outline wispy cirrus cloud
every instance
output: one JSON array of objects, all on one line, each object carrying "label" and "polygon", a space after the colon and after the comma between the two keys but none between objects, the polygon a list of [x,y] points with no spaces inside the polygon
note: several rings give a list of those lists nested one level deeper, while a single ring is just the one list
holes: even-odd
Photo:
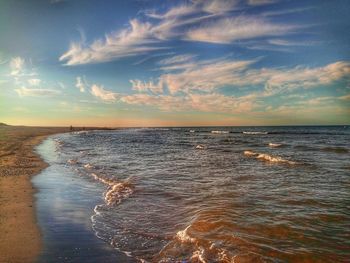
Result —
[{"label": "wispy cirrus cloud", "polygon": [[213,61],[209,60],[207,61],[203,61],[191,64],[186,64],[186,67],[181,72],[175,73],[168,73],[161,75],[160,79],[166,86],[171,94],[174,94],[178,92],[185,92],[187,93],[195,90],[209,92],[226,85],[232,85],[237,78],[241,75],[243,71],[247,69],[250,64],[254,63],[254,60],[244,61],[234,61],[223,59],[225,60]]},{"label": "wispy cirrus cloud", "polygon": [[119,98],[119,94],[112,91],[107,90],[102,86],[96,85],[98,84],[93,84],[91,87],[91,94],[96,97],[100,99],[105,102],[114,102]]},{"label": "wispy cirrus cloud", "polygon": [[185,96],[160,95],[138,94],[129,95],[121,97],[121,101],[128,104],[154,107],[164,111],[196,111],[201,112],[224,113],[236,114],[244,112],[249,112],[258,106],[254,101],[246,97],[239,97],[227,96],[220,94],[214,93],[212,94],[189,94]]},{"label": "wispy cirrus cloud", "polygon": [[92,44],[88,45],[81,42],[72,43],[69,50],[58,59],[65,62],[65,65],[74,65],[96,63],[104,62],[125,57],[132,56],[163,48],[149,44],[157,42],[156,40],[152,35],[152,25],[149,23],[143,23],[135,19],[130,21],[130,27],[114,33],[107,34],[104,39],[95,40]]},{"label": "wispy cirrus cloud", "polygon": [[201,6],[203,11],[214,14],[220,14],[228,12],[238,8],[239,6],[239,1],[237,0],[201,0],[203,1],[198,1],[196,2],[202,4],[202,6]]},{"label": "wispy cirrus cloud", "polygon": [[78,88],[81,93],[84,93],[88,86],[88,85],[84,76],[82,77],[78,76],[77,78],[76,76],[76,82],[75,87]]},{"label": "wispy cirrus cloud", "polygon": [[197,9],[195,5],[191,4],[182,4],[184,5],[179,5],[172,8],[163,13],[159,13],[154,10],[146,10],[145,14],[149,17],[162,20],[167,19],[172,19],[183,16],[189,15],[197,12]]},{"label": "wispy cirrus cloud", "polygon": [[18,56],[10,59],[9,64],[10,72],[10,76],[17,80],[18,80],[18,78],[26,77],[24,78],[36,76],[37,74],[35,68],[33,68],[31,61],[32,60],[29,60],[29,64],[23,57]]},{"label": "wispy cirrus cloud", "polygon": [[130,82],[132,85],[132,89],[138,92],[146,92],[150,91],[152,93],[163,93],[163,85],[161,81],[159,81],[156,83],[155,83],[151,80],[147,82],[136,79],[137,80],[130,80]]},{"label": "wispy cirrus cloud", "polygon": [[175,94],[179,92],[186,93],[191,93],[195,91],[206,92],[212,92],[224,86],[239,87],[243,87],[260,86],[261,94],[259,95],[268,96],[282,92],[288,92],[300,88],[305,89],[330,84],[335,81],[344,80],[349,83],[350,81],[350,63],[345,61],[340,61],[326,65],[322,67],[314,67],[314,68],[299,66],[292,68],[264,68],[258,69],[251,67],[259,60],[249,60],[237,61],[226,59],[195,61],[189,62],[187,60],[177,65],[175,73],[172,68],[166,68],[165,73],[160,76],[158,82],[151,84],[155,86],[162,85],[163,88],[168,90],[171,94]]},{"label": "wispy cirrus cloud", "polygon": [[11,59],[10,62],[11,75],[13,76],[17,76],[21,74],[23,72],[25,64],[25,60],[23,58],[19,57],[15,57]]},{"label": "wispy cirrus cloud", "polygon": [[184,63],[191,61],[196,57],[196,55],[190,54],[181,54],[183,55],[178,55],[166,58],[159,61],[158,64],[163,65],[170,65]]},{"label": "wispy cirrus cloud", "polygon": [[147,19],[131,19],[127,28],[122,29],[105,35],[105,37],[96,40],[87,45],[85,41],[73,42],[68,50],[60,56],[59,60],[69,66],[85,64],[99,63],[117,60],[121,58],[145,54],[157,50],[169,48],[169,41],[174,40],[205,42],[219,44],[225,44],[240,40],[271,36],[277,36],[289,33],[298,27],[291,25],[273,23],[265,18],[257,16],[236,15],[229,15],[230,11],[235,10],[240,8],[240,1],[234,0],[216,0],[212,1],[204,0],[196,0],[185,4],[174,6],[162,13],[157,12],[154,10],[148,10],[143,13]]},{"label": "wispy cirrus cloud", "polygon": [[258,17],[246,16],[238,16],[240,17],[229,18],[225,18],[211,22],[196,28],[190,29],[186,34],[186,40],[205,42],[222,44],[226,44],[231,43],[238,40],[242,40],[251,39],[268,36],[273,36],[284,35],[290,33],[298,27],[292,25],[288,25],[278,24],[272,23],[264,19]]},{"label": "wispy cirrus cloud", "polygon": [[319,42],[315,41],[297,41],[282,39],[270,39],[266,42],[272,45],[281,46],[289,47],[294,46],[313,46],[317,44],[319,44]]}]

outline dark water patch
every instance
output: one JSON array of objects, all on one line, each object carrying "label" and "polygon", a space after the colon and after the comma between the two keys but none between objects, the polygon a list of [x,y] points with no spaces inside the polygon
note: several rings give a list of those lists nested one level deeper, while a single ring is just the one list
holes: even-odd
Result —
[{"label": "dark water patch", "polygon": [[303,151],[314,151],[318,150],[317,148],[307,145],[298,145],[294,146],[295,149]]},{"label": "dark water patch", "polygon": [[320,151],[328,152],[332,152],[340,154],[344,154],[349,153],[349,150],[347,148],[339,147],[325,147],[320,149],[322,150]]}]

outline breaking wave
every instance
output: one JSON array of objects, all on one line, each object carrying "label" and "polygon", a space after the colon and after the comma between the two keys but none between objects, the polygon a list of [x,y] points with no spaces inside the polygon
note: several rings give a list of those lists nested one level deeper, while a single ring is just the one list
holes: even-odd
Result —
[{"label": "breaking wave", "polygon": [[198,145],[194,148],[197,149],[201,150],[206,149],[206,146],[201,144]]},{"label": "breaking wave", "polygon": [[220,130],[212,130],[211,133],[214,134],[228,134],[229,132],[230,131]]},{"label": "breaking wave", "polygon": [[274,163],[281,163],[285,164],[294,165],[298,164],[297,162],[284,159],[278,156],[273,156],[268,154],[262,153],[257,153],[252,151],[246,150],[248,151],[244,151],[244,155],[245,155],[249,157],[253,157],[259,160]]},{"label": "breaking wave", "polygon": [[283,145],[279,143],[269,143],[269,147],[275,148],[280,147]]},{"label": "breaking wave", "polygon": [[252,135],[265,135],[269,133],[267,132],[253,131],[243,131],[243,134]]},{"label": "breaking wave", "polygon": [[112,179],[104,178],[95,174],[96,173],[92,173],[91,175],[95,180],[99,181],[108,186],[108,188],[104,194],[104,199],[107,205],[115,205],[119,204],[122,200],[128,198],[133,192],[133,185],[127,180],[123,182],[114,180]]},{"label": "breaking wave", "polygon": [[[234,262],[235,255],[231,253],[226,249],[204,237],[200,236],[196,237],[195,232],[200,231],[201,228],[211,227],[212,223],[202,221],[198,221],[188,226],[184,229],[177,232],[171,241],[161,250],[159,254],[159,258],[155,258],[155,262],[195,262],[204,263],[217,262],[221,262],[225,263]],[[182,251],[182,255],[187,259],[184,261],[176,261],[174,260],[179,259],[177,254],[173,255],[174,251]]]}]

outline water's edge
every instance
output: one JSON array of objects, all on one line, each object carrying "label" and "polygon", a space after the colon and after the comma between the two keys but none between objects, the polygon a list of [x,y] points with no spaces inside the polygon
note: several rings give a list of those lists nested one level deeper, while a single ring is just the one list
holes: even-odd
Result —
[{"label": "water's edge", "polygon": [[[93,209],[96,204],[97,199],[101,199],[101,189],[94,190],[87,180],[78,176],[68,169],[63,168],[55,162],[54,139],[58,135],[49,136],[35,147],[35,151],[48,166],[38,174],[33,176],[31,180],[32,184],[35,189],[34,197],[36,218],[41,234],[43,246],[42,250],[36,262],[83,262],[120,262],[132,262],[130,258],[112,248],[108,244],[97,238],[92,228],[90,218],[94,213]],[[78,194],[85,191],[85,198],[87,194],[91,199],[84,198],[84,195]],[[90,197],[94,194],[94,198]]]}]

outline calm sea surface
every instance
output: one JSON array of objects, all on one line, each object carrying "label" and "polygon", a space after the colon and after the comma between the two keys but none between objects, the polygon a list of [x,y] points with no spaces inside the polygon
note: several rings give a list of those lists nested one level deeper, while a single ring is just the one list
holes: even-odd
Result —
[{"label": "calm sea surface", "polygon": [[90,190],[94,204],[89,213],[92,228],[96,236],[132,259],[150,262],[349,262],[350,256],[350,127],[230,127],[125,129],[110,131],[94,131],[57,135],[53,137],[56,152],[55,165],[62,166],[80,178],[94,190]]}]

